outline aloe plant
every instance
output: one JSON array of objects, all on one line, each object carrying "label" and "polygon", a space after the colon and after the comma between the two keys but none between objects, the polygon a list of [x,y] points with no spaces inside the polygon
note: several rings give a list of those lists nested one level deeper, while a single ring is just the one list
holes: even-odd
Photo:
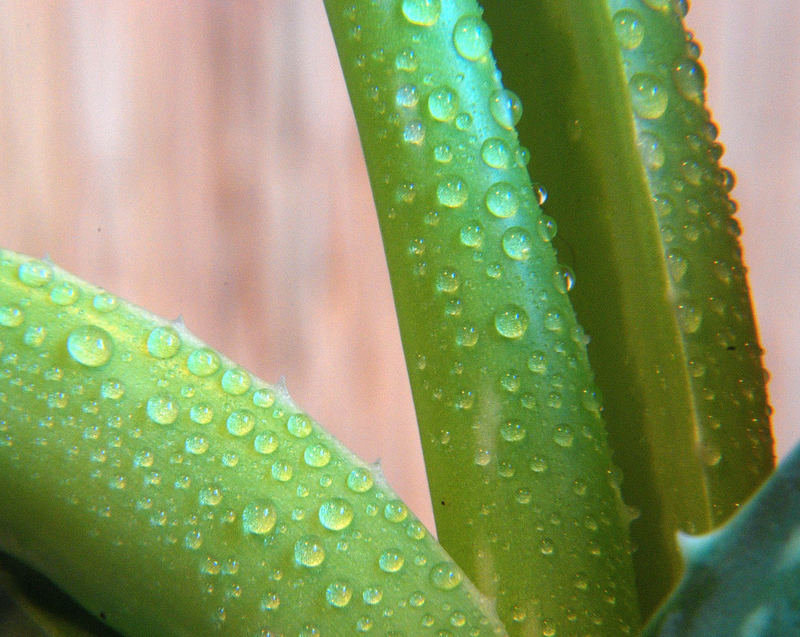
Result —
[{"label": "aloe plant", "polygon": [[[329,0],[328,6],[373,182],[423,439],[440,541],[484,595],[493,600],[509,634],[631,634],[651,611],[682,573],[682,561],[672,541],[676,530],[704,531],[728,517],[766,477],[772,461],[760,358],[727,195],[730,175],[722,169],[702,100],[702,80],[673,3],[543,3],[534,20],[507,3],[488,6],[486,21],[531,29],[554,55],[520,67],[531,76],[518,82],[526,104],[542,98],[540,132],[531,134],[532,172],[545,173],[552,193],[543,213],[544,190],[531,184],[525,167],[529,155],[515,136],[519,99],[501,84],[491,53],[492,32],[474,2],[415,0],[360,5]],[[132,632],[233,631],[300,634],[381,630],[502,632],[489,605],[386,487],[352,488],[372,475],[308,419],[281,391],[260,383],[177,326],[165,324],[43,263],[4,252],[2,304],[9,399],[3,407],[6,490],[4,547],[41,569],[110,624]],[[186,603],[173,611],[140,580],[142,563],[166,565],[163,587],[176,595],[191,572]],[[163,468],[144,473],[189,491],[168,495],[137,474],[137,457],[158,455]],[[213,551],[241,554],[233,578],[219,579]],[[552,248],[556,224],[575,256],[560,265]],[[41,522],[61,523],[78,548],[69,551]],[[212,486],[231,506],[218,514],[202,498]],[[126,604],[116,598],[115,578],[130,582],[137,594]],[[53,460],[65,454],[73,459],[65,481],[52,474]],[[331,528],[326,514],[353,511],[354,524]],[[545,110],[552,90],[569,95],[568,108]],[[571,310],[570,295],[594,338],[590,347]],[[127,420],[134,425],[130,442],[106,428]],[[570,152],[580,160],[578,172],[559,165]],[[202,424],[192,415],[202,407],[217,416]],[[537,147],[557,147],[560,132],[562,153],[537,155]],[[707,218],[687,229],[695,205]],[[569,216],[591,203],[590,215],[575,222]],[[66,513],[55,515],[50,500],[67,502]],[[604,414],[589,362],[606,397]],[[690,236],[675,241],[675,222]],[[28,487],[35,475],[48,491]],[[274,585],[258,584],[270,568]],[[205,375],[200,360],[217,364]]]}]

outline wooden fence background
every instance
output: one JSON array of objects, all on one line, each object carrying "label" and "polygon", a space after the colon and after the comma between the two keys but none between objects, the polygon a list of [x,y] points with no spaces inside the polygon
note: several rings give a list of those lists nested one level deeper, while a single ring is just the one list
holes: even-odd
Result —
[{"label": "wooden fence background", "polygon": [[[0,246],[34,255],[49,255],[56,264],[164,317],[182,316],[190,330],[269,382],[284,376],[294,398],[365,460],[381,459],[390,482],[428,526],[433,526],[410,395],[374,211],[353,120],[321,0],[84,1],[0,0]],[[711,103],[728,151],[723,161],[736,172],[746,255],[771,377],[770,390],[781,453],[798,437],[800,370],[800,196],[800,4],[794,0],[695,0],[688,20],[703,48]],[[16,624],[4,634],[23,635],[25,630]]]}]

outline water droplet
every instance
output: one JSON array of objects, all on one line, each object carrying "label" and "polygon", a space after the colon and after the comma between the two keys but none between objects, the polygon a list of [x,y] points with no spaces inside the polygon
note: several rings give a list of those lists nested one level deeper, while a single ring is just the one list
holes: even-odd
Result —
[{"label": "water droplet", "polygon": [[434,158],[437,162],[442,163],[449,163],[453,158],[453,153],[451,148],[448,144],[445,143],[436,145],[434,148]]},{"label": "water droplet", "polygon": [[639,133],[637,140],[637,146],[641,157],[647,170],[653,171],[657,171],[663,167],[666,159],[664,147],[660,140],[655,134],[646,131]]},{"label": "water droplet", "polygon": [[474,454],[473,460],[476,465],[481,466],[487,466],[491,461],[491,454],[488,450],[484,449],[477,449]]},{"label": "water droplet", "polygon": [[201,489],[199,496],[199,502],[201,506],[215,506],[219,505],[223,497],[223,492],[221,487],[215,484],[211,484]]},{"label": "water droplet", "polygon": [[637,73],[629,81],[633,110],[639,116],[646,119],[656,119],[662,116],[667,109],[668,101],[668,94],[659,78],[653,74]]},{"label": "water droplet", "polygon": [[705,87],[705,74],[701,65],[695,61],[687,58],[678,62],[673,71],[673,78],[677,88],[681,95],[687,100],[696,104],[702,104]]},{"label": "water droplet", "polygon": [[667,266],[671,279],[676,283],[682,280],[688,268],[688,262],[681,252],[674,250],[670,250],[667,255]]},{"label": "water droplet", "polygon": [[562,424],[554,428],[553,435],[553,441],[558,445],[565,448],[571,447],[574,441],[574,434],[572,430],[568,425]]},{"label": "water droplet", "polygon": [[416,106],[419,101],[419,91],[416,85],[408,83],[398,88],[395,96],[396,104],[401,107],[408,108],[412,108]]},{"label": "water droplet", "polygon": [[524,439],[527,435],[527,431],[521,422],[516,420],[509,420],[502,424],[500,428],[500,434],[503,439],[508,442],[518,442]]},{"label": "water droplet", "polygon": [[101,385],[101,397],[111,400],[118,400],[125,394],[125,388],[122,382],[113,378],[108,378]]},{"label": "water droplet", "polygon": [[83,365],[90,367],[100,367],[110,360],[113,349],[113,340],[109,333],[99,327],[92,325],[85,325],[72,330],[67,340],[67,349],[72,358]]},{"label": "water droplet", "polygon": [[147,341],[147,349],[150,354],[156,358],[163,359],[167,359],[175,355],[180,348],[181,342],[178,332],[174,328],[167,326],[161,326],[152,330],[149,335]]},{"label": "water droplet", "polygon": [[403,128],[403,139],[405,142],[418,145],[422,144],[425,138],[425,128],[423,124],[420,120],[412,120]]},{"label": "water droplet", "polygon": [[51,300],[56,304],[62,306],[67,306],[76,302],[80,295],[78,290],[75,286],[68,282],[62,282],[57,284],[51,289],[50,296]]},{"label": "water droplet", "polygon": [[531,458],[529,464],[529,468],[535,473],[542,473],[546,471],[548,467],[547,460],[543,457],[539,456],[535,456]]},{"label": "water droplet", "polygon": [[207,403],[199,403],[192,406],[190,410],[190,419],[197,424],[206,425],[213,419],[213,408]]},{"label": "water droplet", "polygon": [[520,198],[516,190],[513,185],[507,182],[497,182],[490,187],[487,191],[485,200],[487,208],[494,216],[501,218],[507,218],[513,216],[519,208],[520,204]]},{"label": "water droplet", "polygon": [[274,463],[271,468],[271,474],[274,479],[280,482],[287,482],[293,477],[293,468],[289,463],[279,461]]},{"label": "water droplet", "polygon": [[184,547],[189,550],[198,550],[202,545],[203,540],[200,530],[194,529],[186,534],[184,537]]},{"label": "water droplet", "polygon": [[254,440],[254,447],[257,452],[266,455],[273,453],[279,447],[279,439],[273,432],[265,432],[256,436]]},{"label": "water droplet", "polygon": [[226,428],[233,436],[244,436],[252,431],[256,422],[256,418],[252,411],[241,409],[232,412],[228,417],[226,421]]},{"label": "water droplet", "polygon": [[561,313],[555,309],[547,309],[543,318],[543,326],[549,331],[558,333],[562,331],[564,326],[564,320]]},{"label": "water droplet", "polygon": [[481,156],[485,164],[490,167],[498,169],[507,169],[512,165],[513,157],[511,151],[506,143],[503,139],[495,137],[491,137],[486,139],[482,145],[481,152]]},{"label": "water droplet", "polygon": [[551,555],[554,551],[554,544],[551,538],[543,538],[540,542],[540,550],[543,555]]},{"label": "water droplet", "polygon": [[643,0],[645,4],[656,11],[660,11],[666,13],[672,11],[672,6],[673,0]]},{"label": "water droplet", "polygon": [[525,311],[520,307],[513,305],[509,305],[499,310],[495,313],[494,320],[495,327],[498,333],[505,338],[515,339],[521,338],[525,333],[528,327],[529,319]]},{"label": "water droplet", "polygon": [[38,347],[42,345],[46,337],[46,329],[41,326],[32,326],[27,329],[23,337],[23,340],[26,345],[30,347]]},{"label": "water droplet", "polygon": [[223,375],[221,381],[221,386],[226,393],[233,395],[240,395],[246,392],[251,387],[251,377],[245,370],[238,368],[233,368],[226,371]]},{"label": "water droplet", "polygon": [[541,184],[537,183],[532,183],[532,191],[534,195],[539,206],[543,206],[546,201],[548,197],[548,193],[545,187]]},{"label": "water droplet", "polygon": [[395,59],[395,66],[398,71],[413,72],[417,70],[419,64],[416,53],[412,48],[403,48],[397,55]]},{"label": "water droplet", "polygon": [[453,41],[456,49],[459,54],[466,59],[471,60],[478,60],[488,53],[492,42],[492,36],[491,31],[487,24],[477,15],[468,15],[461,18],[456,22],[453,33]]},{"label": "water droplet", "polygon": [[408,603],[412,608],[418,608],[422,607],[425,603],[426,599],[424,593],[420,591],[416,591],[409,596]]},{"label": "water droplet", "polygon": [[[262,597],[260,605],[262,610],[267,611],[273,611],[278,609],[280,605],[280,598],[278,593],[274,592],[269,592],[263,597]],[[269,636],[269,633],[266,634]]]},{"label": "water droplet", "polygon": [[323,562],[325,558],[325,549],[321,539],[318,537],[309,535],[301,538],[296,542],[294,549],[294,557],[297,564],[309,568],[319,567]]},{"label": "water droplet", "polygon": [[444,206],[451,208],[456,208],[461,206],[467,201],[468,195],[468,188],[465,182],[456,176],[449,176],[437,185],[437,200]]},{"label": "water droplet", "polygon": [[202,348],[192,352],[187,359],[187,367],[192,374],[202,377],[208,376],[217,371],[220,365],[220,358],[214,351],[208,348]]},{"label": "water droplet", "polygon": [[195,455],[200,455],[206,452],[209,447],[209,440],[203,436],[198,434],[199,435],[193,435],[186,439],[185,446],[186,451]]},{"label": "water droplet", "polygon": [[462,244],[471,248],[480,248],[483,243],[483,232],[482,228],[478,222],[474,222],[460,228],[460,239]]},{"label": "water droplet", "polygon": [[277,520],[277,509],[275,503],[268,499],[249,503],[244,509],[242,515],[243,530],[247,533],[258,535],[264,535],[272,531],[276,524]]},{"label": "water droplet", "polygon": [[321,444],[316,444],[314,445],[309,445],[304,451],[304,460],[307,465],[319,468],[326,466],[330,462],[331,454],[327,447]]},{"label": "water droplet", "polygon": [[352,590],[345,582],[334,582],[329,585],[326,590],[326,600],[331,607],[342,608],[348,605],[352,596]]},{"label": "water droplet", "polygon": [[463,131],[468,130],[472,123],[472,118],[470,114],[465,112],[462,112],[457,115],[455,119],[455,125],[458,130]]},{"label": "water droplet", "polygon": [[290,416],[287,422],[287,428],[290,434],[298,438],[304,438],[310,435],[312,431],[312,426],[310,418],[304,414],[297,413]]},{"label": "water droplet", "polygon": [[149,418],[154,422],[161,425],[169,425],[176,421],[179,414],[179,408],[176,400],[170,394],[158,394],[153,396],[147,401],[146,410]]},{"label": "water droplet", "polygon": [[615,12],[613,19],[615,33],[618,41],[623,48],[631,50],[637,48],[641,43],[645,34],[645,29],[638,12],[626,9]]},{"label": "water droplet", "polygon": [[502,127],[510,130],[518,123],[522,115],[522,103],[519,97],[513,92],[507,89],[502,89],[492,93],[489,99],[489,106],[490,112],[496,122]]},{"label": "water droplet", "polygon": [[52,280],[53,272],[52,267],[47,263],[40,261],[29,261],[20,265],[18,269],[18,276],[20,281],[27,286],[35,288],[43,286]]},{"label": "water droplet", "polygon": [[254,405],[263,408],[271,407],[275,401],[275,396],[274,392],[268,389],[259,389],[254,392],[252,399]]},{"label": "water droplet", "polygon": [[320,507],[318,514],[319,519],[322,525],[329,530],[338,531],[347,528],[353,520],[354,512],[352,507],[347,500],[336,498],[325,502]]},{"label": "water droplet", "polygon": [[400,571],[404,564],[404,557],[398,549],[391,549],[382,553],[379,559],[379,566],[381,570],[387,573],[394,573]]},{"label": "water droplet", "polygon": [[456,116],[458,109],[458,98],[455,92],[448,87],[444,86],[432,91],[428,98],[428,108],[429,112],[434,119],[441,122],[446,122],[451,120]]},{"label": "water droplet", "polygon": [[678,320],[681,330],[686,334],[692,334],[698,331],[701,325],[703,316],[701,309],[694,304],[686,302],[682,303],[677,306],[678,314]]},{"label": "water droplet", "polygon": [[553,283],[556,290],[561,293],[565,294],[571,291],[575,284],[575,276],[571,268],[565,265],[558,265],[553,272]]},{"label": "water droplet", "polygon": [[502,374],[500,378],[500,386],[506,391],[510,393],[516,393],[520,388],[521,384],[521,380],[518,373],[512,369]]},{"label": "water droplet", "polygon": [[438,20],[441,10],[441,0],[403,0],[402,5],[402,12],[406,19],[413,24],[424,26],[430,26],[435,24]]},{"label": "water droplet", "polygon": [[347,478],[347,485],[353,492],[362,493],[369,491],[372,487],[374,482],[371,474],[367,469],[361,468],[356,468],[351,471]]},{"label": "water droplet", "polygon": [[505,231],[502,238],[502,243],[503,249],[507,256],[515,260],[522,261],[528,260],[531,254],[532,244],[531,236],[524,228],[518,227],[512,227]]},{"label": "water droplet", "polygon": [[400,500],[395,500],[386,504],[384,508],[384,516],[389,522],[396,523],[404,521],[408,515],[408,509]]},{"label": "water droplet", "polygon": [[365,588],[362,594],[362,598],[365,603],[369,605],[377,605],[382,599],[382,589],[375,587],[369,587]]}]

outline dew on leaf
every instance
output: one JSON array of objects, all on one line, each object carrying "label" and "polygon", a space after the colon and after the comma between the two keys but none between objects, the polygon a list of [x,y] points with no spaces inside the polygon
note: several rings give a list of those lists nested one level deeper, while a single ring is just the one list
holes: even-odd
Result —
[{"label": "dew on leaf", "polygon": [[453,42],[457,52],[464,58],[468,60],[478,60],[489,52],[492,41],[492,35],[489,27],[478,15],[468,15],[460,18],[456,23],[453,32]]},{"label": "dew on leaf", "polygon": [[[113,349],[113,340],[110,334],[103,329],[93,325],[85,325],[71,330],[67,340],[67,349],[71,357],[78,362],[88,367],[100,367],[110,360]],[[2,310],[0,310],[0,323],[6,324],[2,320]]]}]

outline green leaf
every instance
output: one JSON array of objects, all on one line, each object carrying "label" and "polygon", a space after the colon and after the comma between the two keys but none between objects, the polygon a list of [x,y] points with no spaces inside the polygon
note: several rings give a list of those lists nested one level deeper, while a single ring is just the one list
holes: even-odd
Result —
[{"label": "green leaf", "polygon": [[622,496],[642,514],[631,526],[641,610],[648,615],[678,580],[683,565],[672,540],[677,529],[698,534],[724,521],[770,473],[774,460],[761,356],[738,238],[735,204],[728,198],[733,176],[718,164],[722,149],[704,103],[704,72],[696,58],[698,48],[686,32],[678,9],[687,5],[669,0],[621,1],[547,0],[531,3],[486,0],[486,18],[495,31],[494,47],[507,84],[520,94],[526,113],[519,125],[521,140],[531,148],[531,173],[546,186],[549,195],[544,210],[558,221],[558,254],[576,273],[576,287],[570,294],[580,321],[591,337],[589,355],[602,395],[611,448],[624,476]]},{"label": "green leaf", "polygon": [[208,634],[221,630],[234,634],[348,634],[369,630],[432,635],[455,624],[482,636],[504,634],[490,606],[384,482],[378,468],[362,463],[304,414],[281,388],[266,385],[195,339],[181,324],[162,321],[46,263],[0,251],[0,548],[43,573],[96,617],[129,636]]},{"label": "green leaf", "polygon": [[356,117],[379,216],[421,434],[439,539],[485,594],[497,598],[498,612],[512,634],[625,634],[638,626],[626,529],[629,514],[620,501],[582,331],[577,324],[567,296],[572,275],[558,264],[552,246],[553,220],[542,215],[513,127],[518,118],[518,99],[502,87],[489,47],[492,37],[475,1],[357,3],[329,0],[326,5]]},{"label": "green leaf", "polygon": [[680,535],[678,544],[686,561],[686,572],[678,587],[643,632],[643,637],[726,637],[733,635],[744,637],[794,637],[800,633],[800,445],[796,447],[782,462],[774,474],[747,504],[722,528],[703,536]]}]

